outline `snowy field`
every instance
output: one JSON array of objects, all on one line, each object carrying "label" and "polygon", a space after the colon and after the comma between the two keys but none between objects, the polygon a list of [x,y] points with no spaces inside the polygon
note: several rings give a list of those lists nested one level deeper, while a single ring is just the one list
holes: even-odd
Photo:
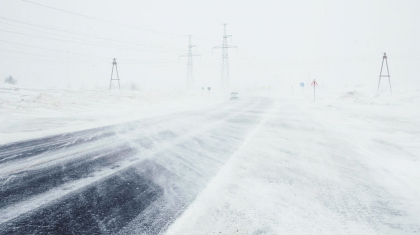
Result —
[{"label": "snowy field", "polygon": [[61,133],[80,130],[125,122],[153,116],[182,111],[204,108],[222,101],[227,97],[209,96],[207,92],[203,95],[199,93],[186,94],[179,91],[162,92],[157,90],[144,92],[134,91],[119,91],[115,89],[111,92],[107,90],[70,90],[36,89],[12,86],[4,84],[0,87],[0,144]]},{"label": "snowy field", "polygon": [[230,100],[228,95],[185,94],[180,92],[126,92],[51,90],[40,90],[8,86],[0,88],[0,178],[2,201],[0,205],[0,234],[54,233],[101,234],[419,234],[420,228],[420,90],[395,90],[392,96],[383,91],[379,96],[356,88],[333,93],[321,88],[315,103],[309,89],[305,94],[270,91],[240,91],[240,100]]}]

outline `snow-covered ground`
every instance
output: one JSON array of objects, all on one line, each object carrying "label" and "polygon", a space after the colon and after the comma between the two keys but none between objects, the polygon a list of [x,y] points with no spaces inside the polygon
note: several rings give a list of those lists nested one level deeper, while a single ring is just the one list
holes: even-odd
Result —
[{"label": "snow-covered ground", "polygon": [[[231,101],[225,98],[223,103],[211,104],[219,99],[200,101],[200,105],[191,106],[195,101],[182,102],[184,111],[155,116],[108,126],[25,141],[0,146],[0,233],[11,234],[46,233],[61,234],[65,233],[90,234],[113,234],[117,232],[124,234],[156,234],[166,229],[184,210],[237,149],[249,131],[253,129],[264,111],[271,102],[262,102],[262,98],[255,98]],[[26,135],[29,140],[33,132],[27,130]]]},{"label": "snow-covered ground", "polygon": [[70,132],[124,122],[154,116],[177,112],[184,110],[194,110],[208,107],[226,100],[226,97],[206,93],[202,96],[201,92],[193,93],[186,93],[179,91],[121,91],[115,90],[111,91],[105,90],[70,90],[36,89],[13,86],[3,84],[0,88],[0,144],[52,135],[66,132]]},{"label": "snow-covered ground", "polygon": [[[380,95],[359,88],[333,92],[320,86],[315,103],[310,89],[304,93],[270,90],[257,91],[239,90],[240,101],[228,101],[229,96],[221,94],[211,96],[173,91],[169,92],[43,90],[9,86],[2,86],[0,90],[0,144],[120,123],[184,111],[196,111],[181,113],[174,122],[169,114],[157,126],[149,125],[135,130],[135,134],[121,134],[108,138],[111,147],[124,140],[130,147],[141,151],[134,157],[142,160],[146,158],[167,170],[171,184],[152,179],[159,186],[168,184],[164,194],[166,200],[171,201],[181,200],[187,208],[178,208],[182,214],[168,220],[174,222],[165,230],[168,234],[420,234],[420,89],[395,90],[392,96],[383,91]],[[154,214],[149,209],[127,225],[121,234],[135,234],[147,213]],[[146,156],[141,148],[132,143],[148,138],[153,140],[152,152]],[[179,190],[181,198],[169,198],[172,189]],[[126,169],[134,163],[126,161],[117,166]],[[106,178],[97,172],[90,181]],[[120,171],[113,167],[104,173]],[[91,183],[83,178],[76,178],[86,184]],[[265,96],[265,99],[253,99],[254,96]],[[51,151],[51,156],[55,159],[58,155]],[[64,153],[72,151],[70,146]],[[100,166],[105,169],[108,165]]]},{"label": "snow-covered ground", "polygon": [[265,114],[265,118],[249,136],[242,146],[186,211],[169,229],[167,234],[416,234],[420,232],[420,90],[396,92],[391,96],[385,93],[378,96],[352,90],[334,95],[319,94],[322,98],[312,103],[310,95],[279,98],[273,108]]}]

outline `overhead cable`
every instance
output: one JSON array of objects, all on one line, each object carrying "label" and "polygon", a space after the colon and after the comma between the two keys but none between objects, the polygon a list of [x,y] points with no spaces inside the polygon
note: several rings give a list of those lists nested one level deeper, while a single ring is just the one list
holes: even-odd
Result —
[{"label": "overhead cable", "polygon": [[149,32],[163,34],[173,36],[181,37],[185,37],[188,35],[183,35],[170,33],[166,32],[148,29],[135,26],[121,23],[116,22],[99,18],[90,16],[83,14],[78,13],[50,6],[34,2],[26,0],[21,0],[21,1],[43,7],[70,14],[75,15],[82,17],[91,19],[108,23],[110,23],[122,26],[133,28],[140,30],[147,31]]},{"label": "overhead cable", "polygon": [[93,46],[105,47],[119,49],[132,50],[137,51],[150,52],[163,53],[176,54],[178,53],[171,52],[157,51],[153,51],[143,50],[135,48],[125,48],[98,44],[85,42],[68,40],[64,39],[54,38],[42,36],[35,35],[18,32],[11,31],[7,30],[0,29],[1,32],[6,32],[8,33],[20,35],[33,37],[46,39],[51,40],[66,42],[80,44],[88,45]]},{"label": "overhead cable", "polygon": [[4,20],[22,24],[28,25],[41,28],[57,31],[62,32],[73,34],[81,36],[93,38],[98,39],[115,42],[123,43],[148,47],[161,48],[165,49],[174,50],[180,51],[180,49],[169,48],[157,46],[150,45],[137,43],[133,42],[124,41],[99,37],[85,34],[74,32],[58,29],[34,24],[20,21],[6,18],[4,17],[0,17],[1,20]]},{"label": "overhead cable", "polygon": [[[42,7],[74,15],[90,19],[104,22],[127,27],[152,33],[154,33],[166,35],[174,37],[187,37],[188,35],[177,34],[171,33],[155,30],[153,30],[132,25],[117,22],[99,18],[75,12],[70,11],[63,9],[54,7],[39,3],[27,0],[21,0],[21,1]],[[209,41],[217,41],[219,40],[196,37],[196,39],[204,40]]]}]

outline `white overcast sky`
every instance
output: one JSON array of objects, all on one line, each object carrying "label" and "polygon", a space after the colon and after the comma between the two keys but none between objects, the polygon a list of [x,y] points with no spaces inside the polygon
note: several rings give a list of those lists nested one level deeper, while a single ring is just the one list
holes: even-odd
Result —
[{"label": "white overcast sky", "polygon": [[[420,86],[420,40],[420,0],[368,0],[336,1],[306,0],[284,1],[249,1],[149,0],[145,1],[133,0],[84,0],[61,1],[45,0],[0,0],[0,79],[11,75],[17,79],[21,85],[51,88],[107,88],[110,78],[112,58],[117,58],[120,79],[125,84],[135,83],[143,87],[166,87],[183,88],[186,77],[186,58],[179,59],[179,55],[187,53],[188,35],[193,35],[193,44],[198,45],[195,52],[203,55],[194,59],[194,72],[196,80],[206,86],[217,86],[220,80],[221,50],[212,51],[212,47],[222,44],[222,23],[228,23],[227,33],[233,35],[229,43],[239,47],[238,53],[234,49],[229,51],[231,82],[237,86],[290,86],[316,79],[321,84],[332,87],[346,85],[376,86],[383,52],[387,52],[393,86]],[[40,6],[35,3],[114,22],[121,25],[75,15]]]}]

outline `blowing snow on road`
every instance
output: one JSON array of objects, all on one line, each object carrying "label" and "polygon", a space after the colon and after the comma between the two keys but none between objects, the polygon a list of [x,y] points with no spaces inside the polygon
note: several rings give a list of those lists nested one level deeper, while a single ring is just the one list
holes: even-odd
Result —
[{"label": "blowing snow on road", "polygon": [[[419,145],[418,114],[406,115],[417,102],[400,105],[375,103],[375,99],[360,102],[363,96],[356,93],[347,93],[333,103],[327,99],[314,103],[307,100],[256,95],[228,101],[203,99],[200,108],[188,108],[136,118],[94,128],[7,143],[0,145],[0,234],[311,234],[414,234],[420,231]],[[377,114],[390,109],[395,111],[392,116]]]},{"label": "blowing snow on road", "polygon": [[93,0],[56,1],[52,0],[0,0],[0,235],[164,235],[206,235],[210,234],[239,235],[420,235],[420,82],[418,69],[420,64],[420,0],[341,1],[321,0],[277,1],[214,0],[210,1],[184,0],[137,1]]}]

